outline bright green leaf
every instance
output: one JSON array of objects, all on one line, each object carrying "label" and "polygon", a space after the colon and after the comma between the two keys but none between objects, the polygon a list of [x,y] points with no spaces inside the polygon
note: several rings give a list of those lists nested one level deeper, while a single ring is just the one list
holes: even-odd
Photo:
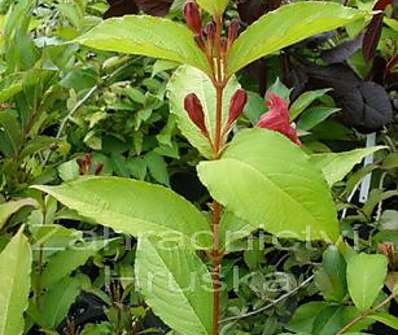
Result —
[{"label": "bright green leaf", "polygon": [[229,56],[228,69],[228,74],[231,75],[256,60],[286,47],[301,41],[309,37],[323,32],[330,31],[364,17],[367,13],[330,2],[307,1],[294,3],[280,7],[278,10],[271,12],[265,15],[249,27],[236,41],[233,46]]},{"label": "bright green leaf", "polygon": [[[112,228],[117,231],[135,236],[152,234],[173,233],[180,237],[185,237],[201,247],[210,246],[210,227],[204,216],[190,203],[172,191],[161,186],[124,178],[112,177],[82,177],[72,182],[57,186],[35,186],[34,188],[41,190],[50,194],[63,204],[75,210],[81,215],[93,220],[99,224]],[[203,232],[197,239],[191,240],[199,232]]]},{"label": "bright green leaf", "polygon": [[[190,119],[183,106],[185,97],[190,93],[194,93],[198,96],[202,103],[205,115],[205,122],[211,138],[214,144],[215,135],[216,113],[216,93],[213,85],[209,78],[196,69],[189,66],[181,66],[174,74],[168,85],[168,92],[171,104],[171,112],[177,115],[178,126],[183,134],[193,146],[197,148],[204,157],[210,158],[212,150],[206,138],[194,124]],[[230,101],[236,90],[240,87],[235,78],[232,78],[228,84],[224,91],[224,102],[222,118],[222,125],[226,122],[228,117]]]},{"label": "bright green leaf", "polygon": [[232,142],[218,161],[199,163],[198,170],[200,179],[207,187],[213,197],[236,215],[246,221],[253,226],[253,230],[261,228],[279,236],[297,238],[302,240],[313,239],[323,239],[337,241],[339,234],[339,230],[335,209],[329,189],[320,171],[312,166],[304,152],[281,134],[263,129],[243,130]]},{"label": "bright green leaf", "polygon": [[112,18],[104,21],[93,29],[76,40],[79,43],[96,49],[119,52],[130,54],[143,55],[156,58],[169,60],[183,64],[188,64],[198,68],[206,73],[210,73],[210,69],[204,53],[199,49],[194,41],[193,33],[184,25],[177,23],[165,18],[160,18],[143,15],[129,15],[122,18]]},{"label": "bright green leaf", "polygon": [[205,265],[195,253],[189,249],[181,248],[174,244],[164,245],[142,237],[139,241],[136,263],[136,275],[139,287],[143,293],[148,304],[161,319],[178,332],[185,335],[211,335],[212,313],[212,296],[211,277]]},{"label": "bright green leaf", "polygon": [[28,300],[30,289],[30,278],[32,259],[32,253],[27,239],[23,234],[22,228],[18,233],[8,244],[0,255],[0,335],[21,335],[24,331],[24,321],[23,314],[28,306]]},{"label": "bright green leaf", "polygon": [[386,23],[389,27],[398,32],[398,20],[393,18],[388,18],[387,16],[385,17],[384,18],[384,23]]},{"label": "bright green leaf", "polygon": [[348,290],[355,305],[359,310],[363,311],[369,309],[376,299],[383,287],[387,272],[387,260],[385,256],[376,254],[372,255],[361,253],[361,254],[352,256],[348,261],[347,270],[347,278]]},{"label": "bright green leaf", "polygon": [[199,5],[205,10],[212,15],[222,15],[226,8],[229,2],[229,0],[196,0]]},{"label": "bright green leaf", "polygon": [[310,156],[310,161],[316,166],[321,169],[327,181],[330,186],[343,179],[352,169],[355,165],[360,163],[362,159],[369,155],[373,154],[375,152],[384,148],[383,146],[378,146],[374,147],[360,149],[357,149],[345,152],[338,153],[334,153],[316,154]]}]

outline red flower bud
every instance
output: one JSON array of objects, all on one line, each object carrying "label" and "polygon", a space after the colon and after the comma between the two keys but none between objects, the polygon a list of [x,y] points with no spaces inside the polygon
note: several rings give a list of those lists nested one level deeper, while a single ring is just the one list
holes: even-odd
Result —
[{"label": "red flower bud", "polygon": [[205,29],[205,33],[206,33],[208,40],[212,46],[214,43],[216,32],[216,26],[214,22],[212,21],[210,21],[207,25]]},{"label": "red flower bud", "polygon": [[275,131],[279,132],[287,137],[297,145],[302,145],[298,138],[295,128],[292,127],[289,122],[289,112],[287,104],[284,100],[275,93],[272,93],[268,96],[267,105],[270,109],[268,112],[260,117],[260,121],[257,123],[256,127],[269,129]]},{"label": "red flower bud", "polygon": [[232,20],[228,28],[228,44],[230,45],[234,42],[237,37],[239,33],[240,27],[240,21],[237,19],[233,19],[235,20]]},{"label": "red flower bud", "polygon": [[199,48],[204,51],[206,48],[205,42],[203,38],[202,34],[198,34],[200,35],[196,35],[195,34],[194,39]]},{"label": "red flower bud", "polygon": [[183,13],[187,24],[190,29],[196,34],[200,34],[202,25],[200,12],[196,2],[191,0],[191,1],[186,2],[185,7],[184,5]]},{"label": "red flower bud", "polygon": [[242,89],[238,89],[232,97],[231,99],[229,111],[229,115],[227,125],[227,127],[230,127],[237,119],[242,113],[247,102],[247,93]]},{"label": "red flower bud", "polygon": [[202,132],[202,133],[206,134],[208,133],[206,128],[204,116],[204,113],[202,105],[199,99],[196,94],[192,93],[185,97],[184,103],[184,107],[188,114],[191,120]]}]

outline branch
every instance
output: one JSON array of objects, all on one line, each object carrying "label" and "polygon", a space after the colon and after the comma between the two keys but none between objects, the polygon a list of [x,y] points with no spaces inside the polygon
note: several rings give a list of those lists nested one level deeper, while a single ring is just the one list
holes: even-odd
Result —
[{"label": "branch", "polygon": [[314,275],[312,275],[304,281],[299,285],[297,287],[281,296],[277,299],[275,300],[271,303],[265,306],[253,311],[237,316],[230,317],[222,320],[219,322],[224,322],[242,319],[251,316],[253,316],[264,311],[269,309],[273,307],[282,301],[292,296],[296,293],[301,289],[311,283],[314,278]]}]

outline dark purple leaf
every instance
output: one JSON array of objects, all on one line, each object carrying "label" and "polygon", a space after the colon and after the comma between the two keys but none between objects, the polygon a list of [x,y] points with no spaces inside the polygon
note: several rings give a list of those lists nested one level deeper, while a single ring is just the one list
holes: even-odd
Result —
[{"label": "dark purple leaf", "polygon": [[147,14],[155,16],[163,16],[167,15],[172,4],[173,0],[107,0],[110,6],[107,12],[104,14],[104,18],[116,17],[126,15],[133,14],[137,14],[141,10]]},{"label": "dark purple leaf", "polygon": [[385,85],[385,73],[387,65],[387,60],[384,58],[380,56],[376,56],[373,61],[371,70],[370,71],[367,77],[367,79],[375,82],[381,85]]},{"label": "dark purple leaf", "polygon": [[349,94],[344,94],[341,99],[336,99],[344,108],[344,119],[345,123],[351,125],[361,132],[365,133],[369,133],[380,130],[384,126],[392,121],[393,115],[392,106],[385,88],[373,82],[362,82]]},{"label": "dark purple leaf", "polygon": [[[384,13],[381,13],[374,15],[365,33],[363,41],[363,55],[366,62],[370,62],[370,60],[374,58],[381,35],[382,31]],[[379,11],[384,11],[387,6],[391,4],[391,0],[378,0],[372,9]]]},{"label": "dark purple leaf", "polygon": [[172,0],[135,0],[136,3],[141,10],[148,14],[155,16],[164,16],[168,14],[171,6],[173,2]]},{"label": "dark purple leaf", "polygon": [[331,49],[325,50],[321,52],[321,57],[326,63],[330,64],[341,63],[345,61],[357,51],[361,48],[362,43],[364,35],[360,33],[355,39],[342,42],[337,46]]},{"label": "dark purple leaf", "polygon": [[302,69],[309,77],[307,89],[332,88],[333,90],[329,94],[333,96],[337,106],[342,109],[343,121],[346,125],[352,126],[362,133],[368,133],[377,131],[392,121],[393,114],[392,107],[389,97],[384,87],[376,83],[361,80],[351,68],[344,64],[335,64],[324,67],[313,64],[306,64],[301,66]]},{"label": "dark purple leaf", "polygon": [[108,4],[109,2],[110,7],[105,13],[103,17],[105,19],[112,17],[118,17],[131,14],[137,14],[138,12],[138,8],[134,1],[135,0],[107,0]]},{"label": "dark purple leaf", "polygon": [[238,6],[237,4],[239,14],[242,21],[247,24],[251,24],[261,17],[263,15],[268,12],[276,9],[280,7],[282,2],[281,0],[238,0]]},{"label": "dark purple leaf", "polygon": [[396,19],[397,21],[398,19],[398,0],[392,0],[392,4],[393,10],[392,17]]},{"label": "dark purple leaf", "polygon": [[363,40],[363,54],[365,61],[369,63],[374,57],[377,49],[378,43],[379,43],[382,31],[384,13],[380,13],[375,15],[374,15],[365,33]]}]

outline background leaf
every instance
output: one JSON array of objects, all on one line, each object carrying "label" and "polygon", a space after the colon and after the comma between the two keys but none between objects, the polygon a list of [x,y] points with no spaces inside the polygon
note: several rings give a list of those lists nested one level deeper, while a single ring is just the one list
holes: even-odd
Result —
[{"label": "background leaf", "polygon": [[310,130],[325,120],[330,116],[336,113],[341,110],[338,108],[329,107],[321,106],[317,106],[310,108],[306,111],[302,115],[299,120],[297,126],[297,131],[306,131]]},{"label": "background leaf", "polygon": [[345,297],[347,293],[346,270],[346,262],[344,258],[340,253],[336,246],[331,246],[324,252],[323,257],[322,265],[316,274],[315,280],[323,295],[327,300],[338,301],[336,302],[342,301]]},{"label": "background leaf", "polygon": [[382,323],[393,329],[398,330],[398,319],[397,317],[392,315],[385,312],[376,312],[378,313],[371,314],[367,317],[371,319]]},{"label": "background leaf", "polygon": [[334,153],[316,154],[310,156],[311,162],[320,169],[321,169],[327,181],[330,186],[343,179],[352,169],[355,165],[360,163],[362,159],[371,154],[375,152],[384,148],[383,146],[378,146],[369,148],[357,149],[345,152],[338,153]]},{"label": "background leaf", "polygon": [[107,245],[107,241],[103,240],[97,240],[99,241],[86,242],[71,247],[63,251],[58,252],[50,258],[41,276],[41,285],[46,288],[50,287],[78,268],[86,263],[90,257],[93,257],[96,253]]},{"label": "background leaf", "polygon": [[0,335],[19,335],[23,333],[24,329],[24,323],[23,314],[28,305],[28,298],[30,290],[30,278],[32,259],[32,253],[27,238],[23,235],[23,231],[21,228],[18,233],[9,243],[0,255]]},{"label": "background leaf", "polygon": [[64,278],[47,291],[44,294],[41,298],[39,306],[35,304],[33,307],[34,309],[29,311],[41,326],[52,329],[58,326],[65,318],[71,306],[80,292],[80,281],[76,278],[64,277]]},{"label": "background leaf", "polygon": [[27,206],[34,207],[35,207],[39,204],[33,199],[29,198],[25,198],[25,199],[16,200],[7,202],[2,204],[0,204],[0,229],[5,225],[8,219],[22,208]]},{"label": "background leaf", "polygon": [[363,253],[353,256],[348,260],[347,269],[347,276],[348,290],[355,305],[359,310],[363,311],[369,309],[373,304],[383,287],[387,272],[387,260],[385,256],[381,255],[371,255]]},{"label": "background leaf", "polygon": [[329,89],[319,89],[321,90],[308,91],[300,95],[292,104],[289,109],[290,114],[290,118],[292,121],[294,120],[311,105],[314,101],[323,96],[328,92],[331,90]]}]

